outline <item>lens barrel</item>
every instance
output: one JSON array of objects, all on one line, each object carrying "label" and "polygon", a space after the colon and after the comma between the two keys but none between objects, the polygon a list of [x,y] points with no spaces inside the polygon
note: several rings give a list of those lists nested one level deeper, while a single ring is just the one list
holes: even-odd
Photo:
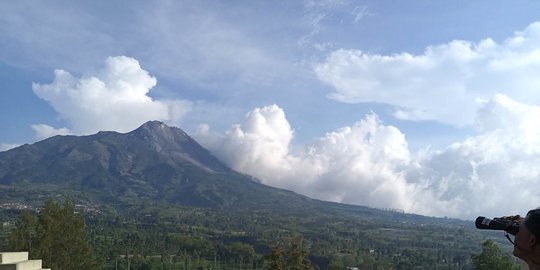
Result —
[{"label": "lens barrel", "polygon": [[501,230],[505,231],[510,234],[515,235],[518,233],[519,229],[519,222],[503,219],[498,218],[490,219],[485,217],[479,216],[476,220],[475,224],[476,228],[480,229],[495,230]]}]

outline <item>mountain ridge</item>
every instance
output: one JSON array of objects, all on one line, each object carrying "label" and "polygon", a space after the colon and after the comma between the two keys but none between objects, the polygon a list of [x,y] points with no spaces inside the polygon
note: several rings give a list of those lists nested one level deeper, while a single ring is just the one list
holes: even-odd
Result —
[{"label": "mountain ridge", "polygon": [[43,185],[50,193],[59,192],[76,192],[79,196],[85,193],[93,194],[90,199],[101,201],[136,200],[152,200],[183,205],[209,207],[226,207],[258,201],[270,202],[284,200],[304,201],[308,198],[295,193],[263,185],[255,181],[253,177],[236,172],[226,166],[179,128],[170,127],[159,121],[149,121],[133,131],[126,133],[103,131],[88,136],[58,135],[30,145],[28,144],[0,153],[0,185],[20,187],[24,185],[33,189]]},{"label": "mountain ridge", "polygon": [[417,215],[384,211],[363,206],[327,202],[309,198],[291,191],[263,185],[256,178],[234,171],[223,164],[209,152],[178,127],[170,127],[159,121],[149,121],[133,131],[126,133],[103,131],[88,136],[55,136],[30,145],[25,145],[0,153],[0,198],[4,198],[5,202],[26,196],[27,202],[41,198],[67,194],[79,200],[105,204],[137,204],[151,202],[193,207],[206,207],[239,211],[252,209],[303,215],[310,211],[319,213],[334,212],[352,216],[387,218],[410,221],[434,222],[428,218]]}]

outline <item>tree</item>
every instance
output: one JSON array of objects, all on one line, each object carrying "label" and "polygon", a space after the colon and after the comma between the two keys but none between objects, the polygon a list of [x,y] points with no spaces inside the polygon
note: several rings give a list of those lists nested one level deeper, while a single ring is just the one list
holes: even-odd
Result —
[{"label": "tree", "polygon": [[345,264],[342,261],[339,257],[336,257],[331,259],[329,264],[328,266],[328,270],[341,270],[346,268]]},{"label": "tree", "polygon": [[267,262],[265,269],[282,270],[284,270],[284,257],[282,249],[279,245],[277,245],[272,247],[272,252],[268,255],[264,257]]},{"label": "tree", "polygon": [[20,221],[16,229],[10,235],[10,245],[13,250],[25,251],[29,251],[31,258],[43,260],[45,266],[57,270],[80,269],[93,269],[97,267],[97,262],[95,258],[90,244],[87,238],[84,220],[81,214],[76,213],[74,205],[71,200],[66,200],[63,205],[49,199],[36,217],[35,214],[28,212],[21,213]]},{"label": "tree", "polygon": [[32,253],[34,248],[32,243],[35,238],[37,222],[37,217],[31,212],[27,210],[21,211],[20,219],[16,227],[9,236],[9,245],[12,250],[16,250],[27,251]]},{"label": "tree", "polygon": [[310,270],[315,269],[308,257],[309,255],[309,250],[308,246],[306,242],[302,236],[294,236],[286,239],[281,245],[277,245],[272,248],[272,253],[266,256],[267,265],[266,269],[278,269],[289,270]]},{"label": "tree", "polygon": [[514,263],[510,254],[502,252],[499,247],[493,240],[488,240],[483,243],[482,253],[478,254],[472,254],[471,257],[472,263],[475,270],[521,270],[520,266]]},{"label": "tree", "polygon": [[314,268],[311,262],[308,257],[309,255],[309,250],[306,242],[302,236],[295,236],[288,239],[286,247],[286,259],[285,261],[286,265],[286,269],[291,270],[309,270]]}]

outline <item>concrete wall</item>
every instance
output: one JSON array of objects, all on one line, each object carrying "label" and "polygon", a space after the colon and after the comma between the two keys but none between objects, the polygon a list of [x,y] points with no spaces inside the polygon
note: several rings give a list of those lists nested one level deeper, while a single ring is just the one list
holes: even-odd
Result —
[{"label": "concrete wall", "polygon": [[0,270],[46,270],[42,266],[42,260],[28,260],[28,252],[0,252]]}]

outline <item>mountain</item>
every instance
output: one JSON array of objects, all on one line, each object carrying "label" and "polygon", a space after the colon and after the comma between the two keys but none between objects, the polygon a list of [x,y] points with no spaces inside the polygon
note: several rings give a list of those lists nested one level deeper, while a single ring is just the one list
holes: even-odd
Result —
[{"label": "mountain", "polygon": [[118,203],[151,201],[191,206],[223,208],[227,207],[246,208],[274,205],[282,206],[289,205],[301,206],[309,204],[310,199],[292,192],[262,185],[252,177],[238,173],[228,168],[179,128],[171,127],[157,121],[150,121],[130,133],[102,132],[88,136],[56,136],[30,145],[26,145],[4,152],[0,152],[0,192],[4,191],[6,200],[25,194],[32,194],[42,197],[60,194],[70,194],[80,199],[102,203]]},{"label": "mountain", "polygon": [[258,210],[300,216],[332,213],[334,215],[403,222],[430,223],[447,223],[453,220],[443,219],[435,219],[414,215],[385,211],[359,206],[320,201],[297,194],[293,192],[264,185],[253,177],[239,173],[227,167],[178,127],[170,127],[158,121],[150,121],[130,133],[102,132],[87,136],[55,136],[30,145],[25,145],[0,153],[0,203],[13,202],[22,202],[39,205],[44,200],[55,196],[70,195],[77,201],[110,205],[166,204],[233,210]]},{"label": "mountain", "polygon": [[[180,129],[152,120],[130,133],[102,132],[88,136],[58,136],[0,153],[0,222],[14,213],[2,210],[3,203],[22,203],[40,207],[45,199],[69,195],[86,210],[98,204],[99,211],[89,215],[87,220],[98,246],[115,254],[126,252],[120,244],[133,240],[132,235],[138,235],[140,242],[128,242],[138,249],[152,255],[156,252],[170,252],[169,244],[191,252],[194,258],[203,255],[214,261],[218,250],[241,243],[253,248],[258,254],[268,254],[273,246],[281,237],[299,233],[312,243],[312,259],[322,269],[326,269],[331,259],[355,254],[384,260],[410,260],[428,270],[438,261],[449,267],[440,269],[461,269],[470,253],[478,250],[482,237],[472,227],[472,222],[443,218],[435,218],[317,200],[285,190],[263,185],[253,177],[239,173],[227,167]],[[110,235],[115,235],[119,240],[108,243]],[[443,253],[447,259],[440,259]]]}]

